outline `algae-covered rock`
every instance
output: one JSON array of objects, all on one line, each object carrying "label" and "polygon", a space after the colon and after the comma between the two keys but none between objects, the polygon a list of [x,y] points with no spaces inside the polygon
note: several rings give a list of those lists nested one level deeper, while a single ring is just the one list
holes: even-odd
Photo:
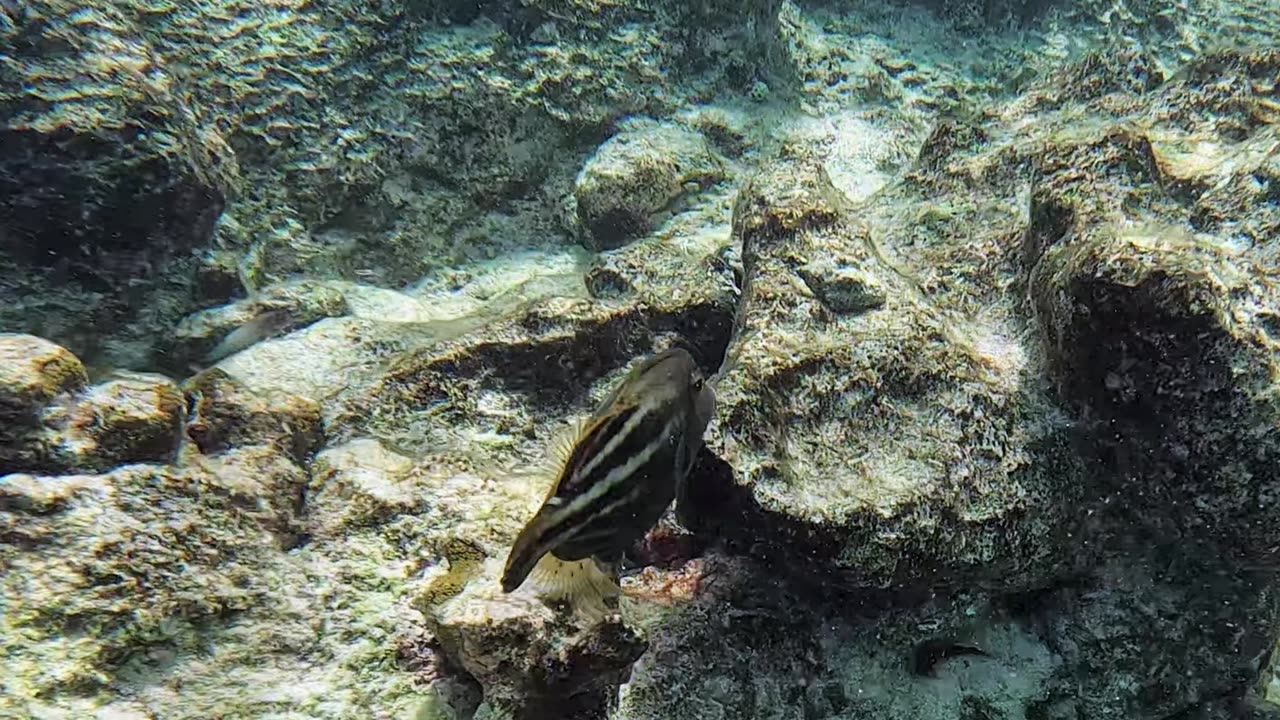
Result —
[{"label": "algae-covered rock", "polygon": [[86,371],[79,359],[68,350],[50,341],[35,336],[0,332],[0,418],[6,425],[30,423],[38,418],[39,413],[47,403],[60,394],[80,390],[87,382]]},{"label": "algae-covered rock", "polygon": [[174,383],[164,376],[126,373],[89,387],[83,364],[65,348],[33,336],[5,335],[0,340],[4,377],[0,377],[0,475],[14,472],[43,471],[98,472],[117,464],[137,462],[165,462],[174,456],[185,409],[183,397]]},{"label": "algae-covered rock", "polygon": [[[529,302],[516,312],[456,337],[447,337],[396,356],[368,385],[354,387],[342,396],[329,426],[338,438],[371,434],[406,452],[453,452],[465,457],[497,450],[521,441],[566,412],[584,411],[602,378],[611,378],[636,357],[676,343],[689,347],[707,373],[719,365],[731,326],[736,294],[731,274],[719,261],[661,243],[646,242],[623,248],[611,266],[630,288],[624,295],[606,300],[554,297]],[[594,274],[603,263],[586,271]]]},{"label": "algae-covered rock", "polygon": [[497,582],[496,563],[458,594],[430,611],[430,625],[447,653],[483,687],[485,704],[518,720],[561,718],[597,718],[603,715],[619,685],[629,677],[631,665],[643,654],[648,645],[636,629],[624,623],[619,616],[607,617],[599,623],[582,626],[564,618],[538,599],[521,595],[503,596]]},{"label": "algae-covered rock", "polygon": [[[735,234],[743,241],[744,288],[729,368],[718,386],[720,420],[711,445],[732,468],[730,485],[713,475],[693,483],[689,520],[789,566],[840,577],[846,582],[884,587],[913,583],[983,584],[1009,589],[1035,587],[1068,570],[1082,466],[1070,448],[1066,419],[1031,380],[1041,370],[1018,341],[1017,327],[999,318],[966,318],[917,296],[914,287],[872,252],[866,231],[842,219],[837,192],[813,166],[797,162],[768,169],[743,188],[735,208]],[[823,276],[814,266],[841,263],[845,278],[862,277],[857,294],[842,286],[834,266]]]},{"label": "algae-covered rock", "polygon": [[1029,284],[1053,352],[1052,359],[1063,395],[1100,427],[1095,452],[1114,471],[1113,489],[1135,513],[1133,518],[1169,540],[1206,537],[1250,561],[1270,557],[1280,539],[1280,487],[1273,471],[1280,459],[1280,402],[1276,397],[1280,365],[1275,344],[1264,330],[1271,308],[1280,307],[1279,273],[1258,261],[1240,257],[1206,237],[1197,238],[1180,225],[1094,222],[1084,229],[1061,228],[1072,237],[1054,242],[1035,262]]},{"label": "algae-covered rock", "polygon": [[197,625],[262,602],[271,593],[262,569],[274,558],[275,540],[271,533],[221,492],[210,472],[134,464],[108,474],[55,477],[9,475],[0,484],[0,594],[6,610],[0,618],[0,658],[6,690],[0,703],[3,713],[24,716],[29,703],[52,695],[91,691],[108,686],[119,665],[151,645],[172,643],[190,648],[200,641]]},{"label": "algae-covered rock", "polygon": [[1030,620],[1040,638],[1063,662],[1061,669],[1078,668],[1072,678],[1065,671],[1053,696],[1058,703],[1074,706],[1077,716],[1103,718],[1167,718],[1189,713],[1229,696],[1242,697],[1251,691],[1266,666],[1276,639],[1280,608],[1263,574],[1241,572],[1193,552],[1170,550],[1152,553],[1141,547],[1129,547],[1130,557],[1110,559],[1099,568],[1089,589],[1061,588],[1036,598]]},{"label": "algae-covered rock", "polygon": [[637,121],[630,124],[599,147],[579,172],[574,187],[578,218],[589,235],[593,246],[606,249],[619,246],[651,229],[658,214],[671,209],[681,197],[724,179],[726,172],[722,162],[715,156],[702,136],[675,126]]},{"label": "algae-covered rock", "polygon": [[316,533],[322,535],[338,535],[354,527],[384,523],[397,516],[420,510],[430,499],[410,478],[414,465],[412,460],[388,450],[375,440],[364,438],[325,450],[315,458],[308,508]]},{"label": "algae-covered rock", "polygon": [[67,468],[104,471],[114,465],[147,462],[163,463],[172,459],[177,448],[185,413],[185,400],[176,383],[164,376],[128,373],[88,388],[73,401],[45,414],[44,422],[55,429],[58,444],[54,449],[55,462]]},{"label": "algae-covered rock", "polygon": [[38,267],[64,262],[76,273],[110,272],[112,259],[132,255],[141,259],[189,250],[207,241],[222,204],[232,156],[211,129],[199,127],[195,115],[173,88],[173,79],[156,63],[155,52],[139,35],[127,12],[116,6],[85,8],[60,0],[42,0],[25,4],[14,23],[3,25],[5,45],[17,51],[0,68],[4,78],[0,104],[4,109],[0,138],[6,150],[0,187],[0,218],[7,229],[0,250]]},{"label": "algae-covered rock", "polygon": [[266,445],[284,454],[296,463],[305,463],[324,441],[319,407],[314,401],[279,391],[256,393],[215,367],[189,379],[183,388],[190,399],[190,416],[184,432],[198,453],[208,456],[216,455],[233,447],[252,445]]},{"label": "algae-covered rock", "polygon": [[0,333],[0,475],[41,468],[49,462],[51,444],[42,421],[47,407],[57,398],[69,398],[89,381],[82,362],[63,346],[28,334]]},{"label": "algae-covered rock", "polygon": [[[747,720],[767,709],[770,716],[790,720],[818,717],[853,717],[880,720],[911,720],[921,718],[1009,718],[1034,717],[1061,661],[1033,630],[979,595],[940,596],[927,603],[910,606],[862,596],[851,597],[837,604],[811,594],[791,593],[770,578],[768,567],[719,568],[714,593],[702,593],[693,602],[676,606],[648,625],[651,649],[634,667],[630,682],[621,690],[617,717],[635,720],[692,720],[705,717]],[[917,667],[916,650],[924,641],[949,639],[981,649],[982,653],[943,658],[926,669]]]},{"label": "algae-covered rock", "polygon": [[304,495],[309,477],[306,470],[277,448],[266,444],[232,448],[211,457],[201,458],[192,464],[210,472],[209,487],[222,494],[241,509],[246,518],[253,519],[276,535],[280,546],[288,550],[306,537],[303,519]]}]

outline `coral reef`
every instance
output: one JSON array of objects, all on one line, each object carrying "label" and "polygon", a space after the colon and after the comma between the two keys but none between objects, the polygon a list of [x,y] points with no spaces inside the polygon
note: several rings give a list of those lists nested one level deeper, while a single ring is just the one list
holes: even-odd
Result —
[{"label": "coral reef", "polygon": [[[189,2],[0,2],[0,145],[7,149],[0,193],[0,701],[3,717],[614,718],[1277,718],[1264,696],[1280,627],[1276,579],[1280,326],[1277,22],[1262,0],[1111,2],[819,3],[538,0],[516,3]],[[702,455],[670,514],[624,558],[623,601],[601,624],[496,583],[511,540],[547,492],[546,449],[569,419],[589,412],[638,355],[680,344],[714,377],[719,406]],[[922,671],[913,660],[931,642],[970,648]],[[1205,51],[1211,32],[1245,46]]]}]

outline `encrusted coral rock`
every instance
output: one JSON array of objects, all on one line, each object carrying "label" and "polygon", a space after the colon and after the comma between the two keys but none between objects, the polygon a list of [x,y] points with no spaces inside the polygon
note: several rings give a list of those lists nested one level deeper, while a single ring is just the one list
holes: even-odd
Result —
[{"label": "encrusted coral rock", "polygon": [[719,181],[726,175],[723,165],[715,156],[701,135],[670,125],[647,122],[634,122],[602,145],[579,172],[574,188],[578,216],[595,247],[607,249],[617,247],[648,231],[662,212],[670,209],[685,194]]},{"label": "encrusted coral rock", "polygon": [[[153,63],[158,55],[137,36],[127,11],[113,6],[100,6],[69,20],[75,4],[51,0],[38,0],[25,6],[20,23],[1,26],[7,46],[20,52],[18,61],[4,64],[5,87],[26,87],[26,92],[0,95],[6,121],[0,128],[0,139],[8,149],[0,176],[0,220],[7,230],[0,248],[42,265],[65,259],[87,274],[107,270],[115,255],[131,251],[142,255],[186,250],[208,239],[223,202],[221,180],[231,156],[196,124],[196,117],[173,89],[171,77]],[[64,47],[66,55],[45,57],[46,47]]]},{"label": "encrusted coral rock", "polygon": [[602,717],[614,692],[629,677],[631,665],[643,654],[648,645],[641,635],[615,615],[593,624],[579,623],[561,615],[537,599],[522,593],[503,595],[496,581],[497,566],[491,562],[488,571],[469,583],[462,593],[431,611],[431,626],[448,655],[482,685],[486,706],[509,713],[517,720],[542,720]]},{"label": "encrusted coral rock", "polygon": [[818,296],[827,307],[838,313],[856,313],[881,307],[886,301],[885,291],[875,273],[864,270],[860,262],[853,262],[840,258],[832,258],[824,256],[797,267],[795,271],[812,293]]},{"label": "encrusted coral rock", "polygon": [[185,432],[196,450],[205,455],[215,455],[234,446],[264,444],[284,453],[295,462],[304,464],[318,448],[323,439],[319,406],[314,401],[279,391],[254,393],[216,367],[190,379],[183,388],[193,400]]},{"label": "encrusted coral rock", "polygon": [[251,445],[225,451],[208,458],[200,458],[196,465],[209,471],[208,486],[215,488],[242,509],[245,515],[278,535],[281,546],[288,548],[298,540],[303,531],[300,515],[308,479],[307,473],[290,458],[271,445]]},{"label": "encrusted coral rock", "polygon": [[9,473],[55,467],[51,459],[57,440],[52,438],[42,421],[54,400],[66,401],[87,383],[87,374],[80,360],[62,346],[34,336],[0,332],[0,477]]},{"label": "encrusted coral rock", "polygon": [[[841,217],[839,197],[820,171],[807,162],[786,162],[765,171],[743,189],[735,209],[735,234],[742,239],[746,279],[729,369],[718,385],[719,421],[708,442],[733,469],[692,478],[688,521],[776,558],[781,567],[803,568],[852,583],[887,587],[905,583],[980,583],[1012,588],[1038,586],[1069,566],[1073,500],[1079,492],[1080,464],[1071,451],[1065,420],[1025,377],[1038,369],[1017,340],[1017,328],[997,321],[977,322],[917,298],[910,285],[868,251],[866,232]],[[811,271],[822,258],[838,258],[883,295],[842,295]],[[806,276],[820,291],[806,290]]]},{"label": "encrusted coral rock", "polygon": [[124,373],[119,377],[90,387],[72,402],[46,413],[45,422],[56,428],[57,445],[53,451],[59,464],[80,470],[105,470],[113,465],[140,462],[164,462],[172,459],[177,448],[181,425],[185,414],[185,400],[177,385],[168,378],[157,375]]},{"label": "encrusted coral rock", "polygon": [[0,677],[5,678],[5,692],[0,695],[0,714],[24,717],[29,703],[56,693],[91,691],[111,683],[114,671],[133,654],[157,643],[190,650],[203,645],[195,624],[260,603],[271,592],[264,569],[276,555],[273,533],[225,497],[207,470],[134,465],[103,475],[52,477],[9,475],[0,485],[0,600]]},{"label": "encrusted coral rock", "polygon": [[425,501],[408,477],[415,466],[412,460],[389,450],[376,440],[363,438],[321,452],[313,462],[312,488],[309,493],[309,511],[322,534],[336,534],[350,527],[384,522],[397,515],[415,510]]},{"label": "encrusted coral rock", "polygon": [[[1280,481],[1274,470],[1280,462],[1280,357],[1277,340],[1268,333],[1280,304],[1280,274],[1271,255],[1233,251],[1214,238],[1156,216],[1124,218],[1115,206],[1116,198],[1077,200],[1079,183],[1065,171],[1036,190],[1030,236],[1029,283],[1064,398],[1103,429],[1095,435],[1099,455],[1114,472],[1112,487],[1134,508],[1145,508],[1134,517],[1165,538],[1186,542],[1191,536],[1213,540],[1249,562],[1271,559],[1280,540]],[[1118,161],[1141,168],[1131,182],[1159,169],[1152,163],[1148,140],[1120,134],[1075,147],[1078,156],[1115,152]],[[1060,162],[1075,168],[1073,153],[1063,151]]]},{"label": "encrusted coral rock", "polygon": [[[1131,557],[1110,559],[1097,570],[1089,589],[1061,587],[1039,597],[1031,621],[1041,639],[1064,661],[1057,696],[1070,699],[1080,717],[1114,719],[1175,717],[1189,706],[1209,705],[1221,698],[1242,695],[1254,685],[1268,662],[1279,633],[1280,610],[1262,572],[1223,572],[1221,564],[1207,563],[1197,552],[1149,553],[1142,548],[1131,548]],[[1089,668],[1089,672],[1069,672],[1071,668]],[[1177,638],[1177,643],[1166,644],[1167,638]]]},{"label": "encrusted coral rock", "polygon": [[79,391],[87,382],[86,371],[79,359],[68,350],[52,342],[35,336],[0,332],[0,419],[4,424],[37,420],[40,410],[52,399],[61,393]]}]

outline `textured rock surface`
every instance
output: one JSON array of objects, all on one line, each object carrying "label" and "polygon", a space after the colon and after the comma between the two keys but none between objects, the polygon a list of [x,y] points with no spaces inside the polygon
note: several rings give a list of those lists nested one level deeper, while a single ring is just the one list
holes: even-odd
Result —
[{"label": "textured rock surface", "polygon": [[[1042,371],[1033,352],[1019,342],[1020,327],[1008,315],[967,316],[918,294],[912,283],[878,258],[869,231],[842,218],[838,192],[811,162],[785,162],[758,175],[742,190],[735,208],[734,232],[742,241],[745,278],[731,369],[720,382],[720,423],[714,447],[735,472],[732,489],[711,485],[699,491],[710,505],[691,510],[692,522],[720,528],[742,547],[773,555],[783,565],[806,564],[819,573],[846,574],[846,582],[884,587],[917,583],[937,584],[959,579],[1012,589],[1040,586],[1073,569],[1063,558],[1071,554],[1084,467],[1072,451],[1066,420],[1036,381]],[[881,288],[882,303],[848,303],[838,290],[855,273],[861,287]],[[815,276],[814,263],[828,263],[829,273]]]},{"label": "textured rock surface", "polygon": [[[223,358],[211,355],[215,349],[227,348],[224,352],[235,351],[234,340],[227,343],[227,338],[242,328],[256,340],[270,339],[305,327],[323,318],[345,315],[349,310],[345,296],[339,289],[319,283],[302,281],[263,288],[252,298],[201,311],[184,318],[175,330],[172,349],[166,354],[164,364],[183,372],[188,364],[203,364]],[[248,326],[256,322],[262,326],[262,331],[250,333]],[[278,322],[266,322],[262,319],[269,314],[279,315]]]},{"label": "textured rock surface", "polygon": [[0,415],[9,427],[29,423],[37,419],[39,411],[55,397],[63,393],[78,391],[87,383],[87,375],[80,360],[64,348],[44,339],[29,335],[2,333],[0,337]]},{"label": "textured rock surface", "polygon": [[[6,173],[0,196],[7,236],[0,238],[0,267],[14,282],[1,287],[0,330],[41,333],[96,361],[142,369],[151,362],[152,343],[200,303],[215,303],[298,272],[400,285],[455,263],[483,260],[516,248],[557,246],[565,241],[563,202],[592,143],[626,114],[669,113],[722,87],[746,86],[763,63],[756,51],[771,42],[777,0],[749,4],[613,3],[600,13],[596,3],[558,2],[444,8],[417,4],[283,1],[266,8],[244,0],[221,0],[175,5],[128,0],[105,8],[69,0],[38,0],[3,10],[0,40],[15,50],[0,69]],[[249,287],[228,281],[224,251],[235,252],[237,274]]]},{"label": "textured rock surface", "polygon": [[0,360],[5,368],[0,377],[0,474],[28,471],[99,471],[121,463],[157,461],[161,463],[171,458],[176,450],[185,411],[183,396],[175,384],[164,376],[126,373],[89,387],[83,363],[65,348],[33,336],[10,334],[0,336]]},{"label": "textured rock surface", "polygon": [[[161,194],[226,138],[242,181],[207,255],[189,259],[162,297],[114,284],[48,293],[73,267],[0,273],[0,328],[21,321],[60,341],[96,301],[122,297],[142,318],[98,354],[132,359],[171,345],[175,373],[271,302],[308,318],[182,382],[112,373],[44,341],[0,335],[0,411],[25,422],[0,448],[36,475],[0,475],[0,715],[21,717],[564,718],[554,694],[574,687],[573,714],[611,718],[1150,719],[1268,715],[1253,693],[1277,636],[1274,493],[1276,320],[1275,53],[1199,50],[1204,39],[1258,38],[1274,28],[1274,11],[1257,2],[1078,4],[1056,8],[1013,3],[949,4],[951,27],[912,5],[542,1],[519,3],[146,3],[100,9],[42,0],[0,6],[0,32],[17,39],[4,76],[35,70],[59,48],[24,43],[37,35],[65,40],[66,78],[108,78],[69,67],[111,49],[111,89],[48,106],[51,112],[107,108],[121,92],[163,90],[111,117],[158,117],[143,150],[189,140],[196,157],[155,176]],[[564,420],[589,409],[636,355],[674,343],[689,346],[708,371],[729,355],[710,447],[677,514],[697,535],[665,522],[628,556],[622,619],[592,632],[523,594],[496,595],[494,581],[511,539],[547,489],[530,470]],[[670,212],[618,249],[591,254],[569,242],[575,174],[621,148],[641,127],[665,139],[664,157],[716,158],[716,185],[607,196]],[[921,678],[908,663],[917,642],[951,636],[987,653],[947,659]],[[251,298],[189,319],[172,343],[173,319],[248,290]],[[1026,6],[1018,35],[978,32]],[[617,163],[634,180],[647,151]],[[1086,55],[1101,35],[1126,38]],[[116,127],[90,112],[88,128]]]},{"label": "textured rock surface", "polygon": [[[819,242],[838,243],[851,233],[818,174],[792,164],[759,175],[741,194],[734,225],[744,240],[744,294],[738,338],[728,352],[739,364],[726,379],[718,449],[732,468],[709,466],[686,517],[720,517],[709,525],[734,544],[781,567],[809,566],[815,548],[838,567],[841,533],[828,514],[862,499],[832,490],[846,476],[865,494],[882,492],[887,479],[929,479],[928,464],[884,463],[867,477],[867,457],[900,447],[913,454],[946,446],[949,407],[966,412],[960,428],[1036,427],[1035,418],[1065,417],[1055,455],[1013,451],[999,433],[984,432],[955,446],[1003,461],[1059,458],[1039,474],[1050,492],[999,522],[996,560],[1033,558],[1053,541],[1047,526],[1072,529],[1043,559],[1045,575],[998,574],[1007,591],[1025,579],[1028,593],[1009,596],[1010,606],[1061,663],[1038,685],[1036,707],[1050,717],[1164,717],[1226,712],[1217,698],[1246,695],[1266,665],[1277,633],[1275,588],[1272,582],[1275,474],[1254,462],[1272,466],[1279,429],[1275,391],[1277,347],[1269,334],[1277,283],[1274,242],[1249,232],[1270,222],[1269,203],[1233,203],[1232,223],[1201,223],[1205,205],[1225,202],[1216,191],[1239,174],[1267,174],[1275,127],[1251,102],[1228,100],[1274,89],[1272,52],[1215,58],[1215,79],[1193,68],[1158,91],[1119,81],[1127,62],[1091,58],[1069,69],[1069,102],[1055,89],[1033,90],[987,124],[940,126],[924,145],[916,172],[858,209],[863,248],[878,250],[865,263],[889,290],[885,305],[852,316],[820,307],[818,293],[782,292]],[[865,514],[890,542],[856,542],[853,569],[876,585],[877,560],[894,558],[901,548],[947,555],[941,566],[981,580],[984,567],[964,556],[984,547],[959,533],[983,528],[966,520],[965,503],[1028,498],[1025,474],[974,474],[962,455],[941,464],[967,481],[987,479],[987,491],[947,494],[958,484],[929,480],[923,503],[955,502],[962,512],[907,516],[919,526],[893,534],[893,515]],[[993,413],[980,402],[940,403],[916,435],[911,421],[946,384],[937,381],[969,366],[1000,378],[1000,359],[1020,358],[1022,401],[1001,400]],[[882,411],[842,412],[840,402],[805,404],[860,377],[847,359],[892,343],[873,365],[877,396],[896,393],[895,368],[914,384]],[[842,321],[847,346],[820,352],[793,386],[737,406],[738,397],[823,348],[824,329]],[[759,697],[741,689],[730,704],[745,718]],[[1231,142],[1238,164],[1220,164],[1214,142]],[[969,392],[990,390],[981,373],[960,385]],[[937,310],[913,321],[912,303],[930,304]],[[959,542],[911,544],[944,532]],[[1019,168],[1031,168],[1036,179],[1028,194]],[[969,349],[935,364],[940,349]],[[1045,115],[1048,97],[1064,109]],[[930,568],[912,557],[911,572]]]},{"label": "textured rock surface", "polygon": [[184,430],[193,448],[203,455],[212,456],[232,448],[248,445],[266,445],[299,463],[304,463],[323,443],[323,431],[320,424],[320,410],[315,402],[283,392],[256,393],[245,387],[219,369],[215,368],[195,376],[187,382],[185,389],[190,399],[190,418]]},{"label": "textured rock surface", "polygon": [[619,615],[585,628],[559,617],[552,609],[534,598],[502,596],[497,580],[500,570],[495,566],[485,581],[473,581],[459,594],[432,611],[429,626],[434,628],[444,651],[483,686],[485,702],[495,710],[509,712],[516,718],[587,718],[602,717],[621,683],[630,676],[631,665],[647,650],[647,643],[635,628],[625,625]]},{"label": "textured rock surface", "polygon": [[170,644],[193,651],[201,640],[201,626],[220,616],[262,603],[271,591],[267,567],[278,559],[273,535],[239,510],[237,499],[257,502],[257,496],[222,493],[211,474],[137,464],[105,475],[50,477],[9,475],[0,484],[0,522],[5,540],[0,546],[0,588],[6,609],[0,634],[6,690],[0,703],[5,712],[27,717],[37,699],[59,693],[90,694],[110,684],[114,672],[136,652]]},{"label": "textured rock surface", "polygon": [[724,178],[724,164],[713,155],[707,143],[700,135],[673,126],[633,121],[599,147],[579,172],[574,187],[577,215],[594,247],[607,249],[616,247],[650,230],[661,213],[668,211],[684,196]]},{"label": "textured rock surface", "polygon": [[114,465],[147,462],[165,462],[171,460],[178,447],[181,426],[185,418],[185,398],[176,383],[163,376],[128,373],[92,386],[69,403],[51,409],[45,413],[44,422],[53,429],[57,444],[53,449],[54,462],[66,468],[105,470]]},{"label": "textured rock surface", "polygon": [[[202,121],[150,41],[140,32],[129,10],[117,5],[87,7],[62,0],[41,0],[6,9],[6,22],[0,24],[0,42],[10,49],[0,67],[0,147],[4,149],[0,177],[0,271],[12,280],[0,288],[0,329],[44,334],[80,353],[115,355],[117,362],[146,360],[127,347],[130,341],[147,343],[146,334],[177,320],[186,301],[178,291],[194,265],[191,254],[206,247],[237,176],[234,154],[216,127]],[[105,341],[115,332],[115,345]]]}]

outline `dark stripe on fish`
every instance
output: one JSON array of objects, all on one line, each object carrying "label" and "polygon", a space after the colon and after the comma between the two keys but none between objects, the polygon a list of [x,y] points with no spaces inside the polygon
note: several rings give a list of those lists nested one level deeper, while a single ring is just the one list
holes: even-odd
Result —
[{"label": "dark stripe on fish", "polygon": [[[641,534],[658,519],[643,511],[641,506],[660,497],[642,484],[630,484],[622,489],[627,493],[588,517],[582,519],[580,525],[567,532],[557,548],[551,552],[561,560],[576,560],[591,556],[605,556],[619,554],[629,549],[630,542],[619,541],[629,535],[623,529],[628,525],[644,525],[636,533]],[[671,498],[666,496],[664,506],[669,503]]]},{"label": "dark stripe on fish", "polygon": [[[558,509],[550,531],[557,547],[554,554],[562,560],[575,560],[594,554],[625,551],[629,533],[623,530],[631,526],[634,533],[642,534],[658,517],[674,495],[675,476],[670,472],[673,466],[671,454],[675,447],[674,434],[684,431],[682,417],[647,413],[634,417],[626,435],[621,437],[614,452],[591,468],[579,496]],[[607,528],[612,532],[612,543],[606,545],[586,539],[587,534],[594,535]]]},{"label": "dark stripe on fish", "polygon": [[627,423],[639,410],[639,406],[626,406],[594,422],[584,433],[563,467],[554,496],[564,503],[569,501],[581,491],[589,478],[581,472],[596,458],[604,459],[610,441],[621,434]]}]

